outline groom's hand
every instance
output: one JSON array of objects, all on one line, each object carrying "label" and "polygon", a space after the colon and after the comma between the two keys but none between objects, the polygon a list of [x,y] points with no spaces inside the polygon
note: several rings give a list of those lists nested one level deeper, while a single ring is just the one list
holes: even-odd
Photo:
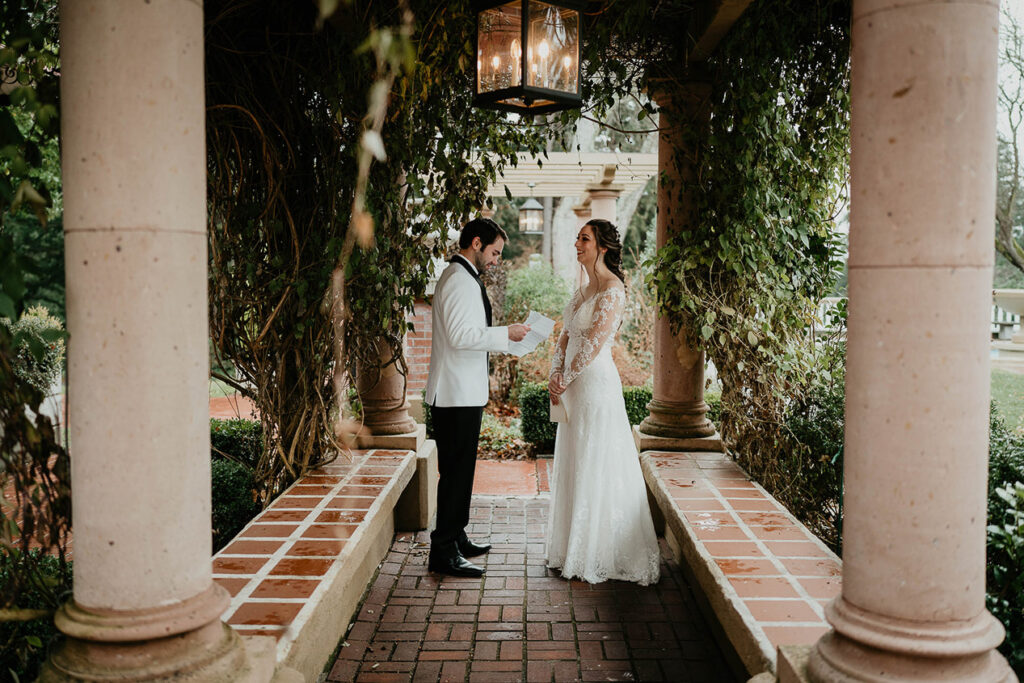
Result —
[{"label": "groom's hand", "polygon": [[529,325],[521,324],[513,324],[508,327],[508,336],[511,341],[516,342],[521,341],[531,329]]}]

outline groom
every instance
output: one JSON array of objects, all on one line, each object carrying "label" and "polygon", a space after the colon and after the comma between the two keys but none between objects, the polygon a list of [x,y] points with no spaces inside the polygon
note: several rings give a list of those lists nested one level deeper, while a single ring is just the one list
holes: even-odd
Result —
[{"label": "groom", "polygon": [[529,330],[528,325],[516,324],[505,327],[491,327],[491,306],[480,278],[481,272],[497,263],[507,239],[506,232],[491,219],[477,218],[464,225],[459,242],[460,250],[442,274],[436,286],[432,306],[432,345],[425,401],[431,406],[433,429],[438,451],[439,482],[436,526],[431,535],[431,547],[428,567],[430,571],[457,576],[480,577],[485,570],[465,559],[487,553],[491,546],[476,544],[468,539],[465,528],[468,524],[477,450],[483,411],[489,397],[488,352],[508,352],[509,341],[521,341]]}]

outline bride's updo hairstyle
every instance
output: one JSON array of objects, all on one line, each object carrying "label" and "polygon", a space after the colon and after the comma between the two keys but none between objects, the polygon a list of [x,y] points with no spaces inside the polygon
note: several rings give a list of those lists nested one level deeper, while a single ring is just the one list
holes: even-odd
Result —
[{"label": "bride's updo hairstyle", "polygon": [[624,283],[625,281],[624,274],[621,268],[621,256],[622,246],[617,229],[610,221],[602,219],[593,219],[584,224],[591,227],[599,248],[607,249],[604,255],[605,266]]}]

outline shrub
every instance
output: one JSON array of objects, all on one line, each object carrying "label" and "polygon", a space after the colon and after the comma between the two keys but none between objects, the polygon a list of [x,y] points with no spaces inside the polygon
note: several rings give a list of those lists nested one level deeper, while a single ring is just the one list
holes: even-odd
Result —
[{"label": "shrub", "polygon": [[[519,390],[519,403],[521,414],[523,439],[544,452],[551,452],[554,445],[557,424],[550,421],[549,396],[546,383],[524,383]],[[639,424],[649,413],[647,405],[653,395],[649,387],[623,387],[623,393],[630,424]]]},{"label": "shrub", "polygon": [[717,385],[706,389],[704,396],[705,402],[708,406],[707,418],[713,423],[720,432],[721,430],[722,404],[722,395],[721,388]]},{"label": "shrub", "polygon": [[997,405],[993,402],[990,413],[989,469],[988,484],[987,607],[1002,622],[1006,630],[1006,638],[999,649],[1019,676],[1024,677],[1024,488],[1020,482],[1024,482],[1024,437],[1013,434],[1006,426],[999,414]]},{"label": "shrub", "polygon": [[[68,597],[71,592],[71,562],[63,563],[55,556],[38,554],[31,550],[35,576],[48,585],[43,589],[37,586],[28,588],[21,592],[14,607],[20,609],[47,610],[47,616],[29,621],[0,621],[0,680],[29,681],[37,679],[40,667],[53,647],[59,642],[60,634],[55,627],[51,611],[58,607],[53,602],[53,596]],[[24,559],[17,551],[0,553],[0,585],[6,585],[11,573],[22,572]]]},{"label": "shrub", "polygon": [[216,457],[211,462],[211,482],[213,551],[218,552],[261,510],[254,493],[255,483],[251,469],[237,462]]},{"label": "shrub", "polygon": [[262,451],[262,431],[260,423],[255,421],[242,419],[210,419],[211,452],[213,456],[231,460],[253,469],[257,467]]},{"label": "shrub", "polygon": [[13,372],[46,395],[54,382],[59,379],[65,352],[63,325],[59,319],[51,315],[45,306],[36,306],[27,310],[17,322],[12,324],[6,318],[0,318],[0,322],[8,328],[13,336],[17,351],[13,366]]},{"label": "shrub", "polygon": [[624,387],[623,391],[626,409],[627,414],[631,425],[638,425],[649,415],[649,411],[647,407],[652,398],[652,388],[641,386],[639,387]]},{"label": "shrub", "polygon": [[212,507],[211,516],[214,553],[224,547],[261,510],[256,494],[256,483],[253,473],[259,462],[262,451],[262,433],[260,422],[242,419],[211,419],[211,491]]},{"label": "shrub", "polygon": [[553,450],[557,424],[550,422],[549,396],[546,383],[528,383],[522,385],[519,390],[519,403],[521,414],[523,439],[532,444],[541,451],[549,453]]},{"label": "shrub", "polygon": [[509,273],[505,290],[504,311],[504,320],[508,322],[522,322],[532,309],[550,318],[560,318],[570,295],[568,284],[547,265],[537,265],[517,269]]},{"label": "shrub", "polygon": [[1016,435],[1008,429],[999,412],[998,406],[994,401],[990,408],[989,471],[988,482],[988,520],[1001,520],[1007,507],[1006,500],[998,494],[998,490],[1019,481],[1024,481],[1024,437]]},{"label": "shrub", "polygon": [[433,429],[431,406],[426,400],[426,392],[424,389],[421,394],[422,400],[422,406],[423,420],[426,430],[426,437],[433,440],[435,437]]},{"label": "shrub", "polygon": [[510,425],[506,425],[494,415],[485,412],[483,416],[478,450],[481,455],[496,458],[515,458],[521,456],[526,449],[520,431],[520,420],[513,420]]},{"label": "shrub", "polygon": [[1019,481],[1004,487],[997,487],[995,492],[1003,504],[1002,516],[989,518],[987,554],[987,605],[992,614],[1002,622],[1006,631],[1006,637],[1000,648],[1010,665],[1018,675],[1024,674],[1024,482]]},{"label": "shrub", "polygon": [[815,383],[803,397],[791,406],[786,415],[786,426],[794,441],[794,447],[787,452],[780,452],[778,460],[784,487],[771,492],[817,535],[838,553],[841,549],[841,508],[845,411],[845,387],[841,378],[836,382]]}]

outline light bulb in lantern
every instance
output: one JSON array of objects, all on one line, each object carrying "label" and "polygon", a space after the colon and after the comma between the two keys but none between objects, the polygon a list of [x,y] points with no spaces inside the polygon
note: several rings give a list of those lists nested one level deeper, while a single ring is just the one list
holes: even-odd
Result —
[{"label": "light bulb in lantern", "polygon": [[514,39],[511,43],[510,50],[510,56],[513,60],[517,60],[521,58],[521,46],[518,40]]},{"label": "light bulb in lantern", "polygon": [[491,61],[492,68],[495,72],[499,69],[500,63],[500,59],[498,56],[494,56]]},{"label": "light bulb in lantern", "polygon": [[538,47],[538,52],[542,60],[547,58],[550,52],[550,48],[546,39],[541,41]]}]

